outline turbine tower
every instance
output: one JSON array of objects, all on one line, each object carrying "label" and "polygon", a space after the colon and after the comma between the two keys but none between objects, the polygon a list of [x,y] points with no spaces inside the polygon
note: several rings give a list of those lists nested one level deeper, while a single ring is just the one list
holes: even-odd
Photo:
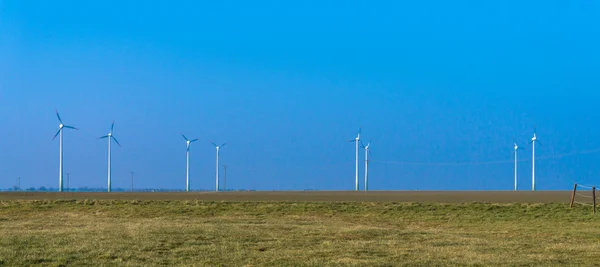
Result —
[{"label": "turbine tower", "polygon": [[364,184],[365,182],[364,188],[364,192],[368,191],[368,163],[369,165],[368,157],[370,154],[371,153],[370,150],[371,141],[365,146],[361,141],[362,146],[365,150],[365,178]]},{"label": "turbine tower", "polygon": [[518,186],[517,181],[518,183],[517,168],[517,161],[518,163],[517,153],[519,149],[524,149],[520,147],[519,147],[515,141],[514,144],[514,153],[513,151],[514,159],[514,191],[516,191],[518,190]]},{"label": "turbine tower", "polygon": [[536,143],[539,143],[541,146],[541,144],[537,138],[536,131],[535,127],[534,129],[534,133],[531,141],[530,144],[532,144],[532,191],[535,191],[535,147]]},{"label": "turbine tower", "polygon": [[221,148],[227,144],[225,143],[221,144],[223,145],[218,145],[213,142],[212,143],[214,147],[215,145],[216,151],[216,192],[220,191],[219,190],[219,154],[220,148]]},{"label": "turbine tower", "polygon": [[70,126],[64,125],[64,124],[57,110],[56,109],[56,114],[58,119],[60,123],[59,125],[59,129],[52,140],[53,140],[58,136],[60,135],[59,140],[59,192],[63,192],[63,129],[72,129],[77,130],[77,128]]},{"label": "turbine tower", "polygon": [[356,154],[355,163],[355,191],[358,191],[359,189],[359,147],[360,139],[361,129],[360,127],[356,138],[348,141],[351,142],[355,142],[356,150],[355,149]]},{"label": "turbine tower", "polygon": [[199,139],[197,138],[193,140],[189,140],[183,133],[181,133],[182,137],[186,140],[186,192],[189,192],[190,188],[189,171],[189,161],[190,149],[191,143],[198,141]]},{"label": "turbine tower", "polygon": [[113,135],[114,124],[113,120],[110,131],[106,136],[103,136],[97,139],[102,139],[107,138],[108,140],[108,188],[108,192],[111,192],[111,144],[113,139],[119,147],[121,146],[117,140]]}]

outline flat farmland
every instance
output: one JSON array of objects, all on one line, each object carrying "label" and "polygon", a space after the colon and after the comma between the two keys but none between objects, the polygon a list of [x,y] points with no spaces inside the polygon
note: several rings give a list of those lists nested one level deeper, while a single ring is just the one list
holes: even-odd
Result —
[{"label": "flat farmland", "polygon": [[67,192],[63,193],[53,192],[48,193],[40,192],[0,192],[0,200],[54,200],[67,199],[82,200],[86,199],[109,200],[189,200],[212,201],[241,201],[302,202],[407,202],[434,203],[469,203],[473,202],[496,203],[538,203],[569,202],[571,191],[481,191],[371,191],[367,192],[341,191],[240,191],[236,192],[147,192],[141,193],[135,192],[113,193],[75,193]]},{"label": "flat farmland", "polygon": [[569,207],[570,191],[536,192],[427,192],[417,191],[381,192],[312,192],[253,192],[131,193],[0,193],[0,266],[594,266],[600,264],[600,218],[593,213],[590,206]]}]

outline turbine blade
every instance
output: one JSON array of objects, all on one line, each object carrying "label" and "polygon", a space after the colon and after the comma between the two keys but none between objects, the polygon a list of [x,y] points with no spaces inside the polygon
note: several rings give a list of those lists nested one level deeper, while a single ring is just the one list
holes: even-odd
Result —
[{"label": "turbine blade", "polygon": [[195,138],[197,139],[194,139],[190,141],[191,143],[194,142],[198,141],[199,139],[200,138]]},{"label": "turbine blade", "polygon": [[356,140],[357,139],[352,139],[347,142],[355,142]]},{"label": "turbine blade", "polygon": [[189,141],[187,137],[182,133],[181,132],[182,137],[187,141]]},{"label": "turbine blade", "polygon": [[78,130],[78,128],[71,126],[65,126],[67,125],[63,126],[63,128],[74,129],[74,130]]},{"label": "turbine blade", "polygon": [[213,146],[217,147],[218,145],[216,143],[212,142],[210,142],[214,145]]},{"label": "turbine blade", "polygon": [[120,148],[121,146],[120,144],[115,137],[111,135],[111,137],[117,144],[117,146],[118,144]]},{"label": "turbine blade", "polygon": [[61,124],[63,124],[63,122],[59,114],[57,109],[55,110],[56,112],[57,117]]},{"label": "turbine blade", "polygon": [[112,133],[114,128],[114,119],[111,126],[111,128],[110,132]]},{"label": "turbine blade", "polygon": [[59,129],[56,133],[54,137],[51,139],[54,140],[60,133],[61,129]]},{"label": "turbine blade", "polygon": [[223,143],[220,147],[224,147],[227,143]]},{"label": "turbine blade", "polygon": [[535,141],[541,146],[543,146],[541,142],[538,140]]},{"label": "turbine blade", "polygon": [[360,146],[363,148],[365,148],[365,146],[363,142],[361,141],[363,140],[359,140]]},{"label": "turbine blade", "polygon": [[103,136],[96,139],[103,139],[108,138],[108,135],[105,135],[107,136]]}]

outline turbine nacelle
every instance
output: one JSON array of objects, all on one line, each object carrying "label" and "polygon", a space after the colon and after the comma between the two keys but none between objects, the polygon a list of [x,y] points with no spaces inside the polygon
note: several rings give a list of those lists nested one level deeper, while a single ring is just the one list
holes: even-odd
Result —
[{"label": "turbine nacelle", "polygon": [[180,133],[181,135],[184,139],[188,145],[199,140],[199,138],[193,139],[194,140],[190,140],[182,133]]},{"label": "turbine nacelle", "polygon": [[354,139],[349,140],[349,142],[358,142],[360,141],[361,129],[360,127],[357,135]]},{"label": "turbine nacelle", "polygon": [[78,129],[72,126],[68,126],[64,124],[58,112],[59,111],[56,111],[56,115],[60,123],[59,125],[59,129],[58,130],[53,138],[53,140],[61,133],[63,129],[71,129],[76,130]]},{"label": "turbine nacelle", "polygon": [[534,125],[534,130],[532,140],[531,138],[531,142],[536,142],[537,140],[537,133],[536,135],[537,131],[537,127],[535,126]]},{"label": "turbine nacelle", "polygon": [[534,134],[530,142],[528,143],[542,146],[542,144],[538,139],[536,134],[534,132]]},{"label": "turbine nacelle", "polygon": [[120,147],[121,147],[120,143],[118,141],[113,135],[114,126],[114,122],[113,120],[110,131],[107,135],[97,138],[99,139],[103,139],[107,138],[109,140],[109,144],[110,146],[110,142],[113,141]]},{"label": "turbine nacelle", "polygon": [[218,150],[227,144],[228,143],[224,143],[220,145],[215,144],[217,143],[212,142],[213,146],[217,149],[215,150]]},{"label": "turbine nacelle", "polygon": [[370,146],[372,142],[373,141],[370,141],[365,145],[361,142],[359,140],[361,147],[365,149],[365,153],[370,154],[371,154],[370,147]]}]

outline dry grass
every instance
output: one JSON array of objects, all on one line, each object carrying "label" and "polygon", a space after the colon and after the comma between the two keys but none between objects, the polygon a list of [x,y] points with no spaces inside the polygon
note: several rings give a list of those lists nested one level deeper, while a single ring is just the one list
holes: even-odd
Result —
[{"label": "dry grass", "polygon": [[568,266],[600,264],[600,220],[586,208],[569,209],[566,204],[481,204],[358,203],[306,202],[298,203],[252,202],[148,201],[136,201],[83,200],[79,201],[0,201],[0,266],[91,266],[345,266]]},{"label": "dry grass", "polygon": [[250,201],[273,202],[330,202],[334,201],[349,202],[410,202],[433,203],[462,203],[479,202],[502,203],[543,203],[562,202],[570,200],[572,191],[444,191],[372,191],[366,192],[344,191],[237,191],[235,192],[115,192],[111,193],[95,192],[0,192],[0,200],[59,200],[70,199],[83,200],[87,199],[110,200],[191,200],[214,201],[238,201],[245,202]]}]

